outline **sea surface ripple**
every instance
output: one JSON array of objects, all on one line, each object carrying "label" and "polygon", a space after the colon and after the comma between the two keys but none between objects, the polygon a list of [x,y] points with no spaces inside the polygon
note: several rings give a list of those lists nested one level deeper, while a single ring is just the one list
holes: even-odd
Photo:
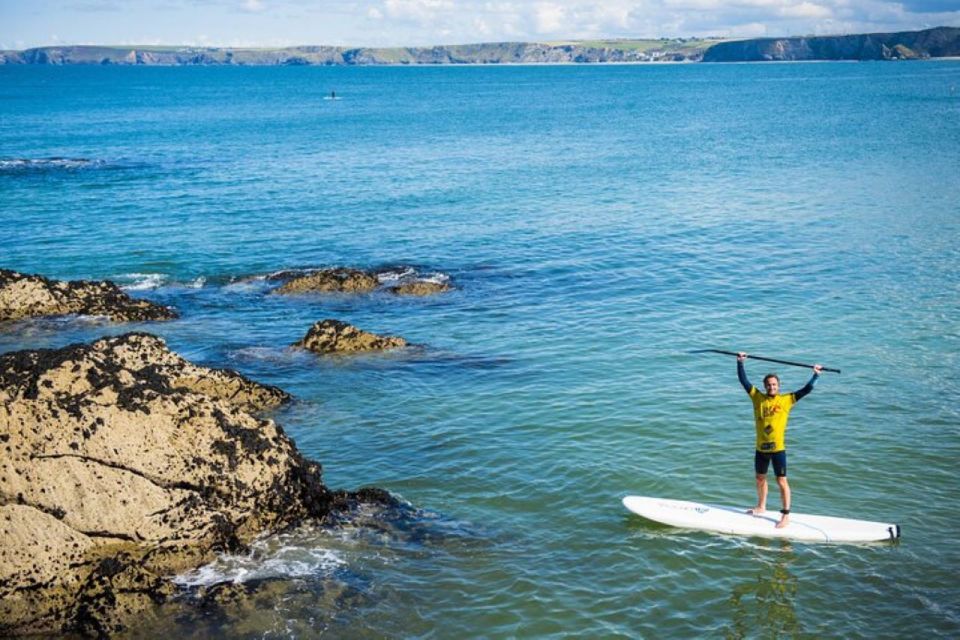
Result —
[{"label": "sea surface ripple", "polygon": [[[953,542],[960,509],[955,463],[960,453],[960,179],[960,100],[949,89],[960,82],[960,62],[416,68],[0,68],[6,99],[0,119],[0,267],[65,279],[112,279],[135,295],[178,307],[183,319],[167,323],[113,326],[97,318],[31,320],[1,327],[0,351],[58,346],[133,330],[156,332],[185,357],[281,386],[297,400],[273,415],[336,488],[383,487],[404,501],[400,509],[359,514],[342,530],[303,529],[260,540],[250,552],[178,577],[183,597],[161,608],[136,634],[177,637],[727,637],[954,638],[960,636],[960,552]],[[905,532],[899,544],[817,545],[707,535],[654,525],[626,513],[619,500],[629,493],[747,506],[754,502],[752,413],[728,356],[689,354],[703,348],[739,350],[838,367],[793,412],[788,439],[796,511],[898,522]],[[434,297],[270,295],[272,273],[342,265],[450,281],[455,290]],[[322,318],[338,318],[372,331],[403,336],[416,346],[381,355],[324,359],[288,348]],[[244,591],[232,610],[214,608],[208,594],[227,587]],[[806,383],[808,370],[779,368],[787,390]],[[751,361],[747,371],[755,384],[769,368]]]}]

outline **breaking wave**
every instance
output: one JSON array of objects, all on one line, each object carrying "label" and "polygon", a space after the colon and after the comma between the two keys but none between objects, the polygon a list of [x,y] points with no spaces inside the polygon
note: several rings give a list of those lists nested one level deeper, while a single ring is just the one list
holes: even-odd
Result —
[{"label": "breaking wave", "polygon": [[184,588],[209,587],[217,584],[255,582],[268,579],[317,578],[334,577],[362,558],[373,555],[385,559],[429,546],[438,548],[450,545],[486,544],[486,534],[470,525],[447,518],[437,513],[417,508],[398,497],[391,505],[358,503],[345,512],[329,514],[331,525],[306,524],[287,532],[265,536],[253,542],[247,554],[225,554],[208,564],[174,577],[171,581]]},{"label": "breaking wave", "polygon": [[118,284],[124,291],[139,291],[154,290],[162,287],[171,286],[190,289],[200,289],[206,284],[207,278],[202,276],[186,281],[179,281],[171,280],[169,274],[159,273],[144,273],[134,272],[115,276],[111,279]]},{"label": "breaking wave", "polygon": [[431,282],[439,284],[444,284],[449,283],[451,277],[447,274],[439,271],[422,271],[415,267],[411,266],[402,266],[398,267],[391,267],[376,271],[377,278],[382,285],[391,287],[418,281],[423,282]]},{"label": "breaking wave", "polygon": [[306,530],[271,536],[257,540],[251,546],[250,552],[244,555],[222,555],[211,563],[173,578],[174,583],[183,587],[205,587],[227,582],[240,583],[273,578],[291,578],[328,575],[346,563],[336,551],[322,547],[322,532]]}]

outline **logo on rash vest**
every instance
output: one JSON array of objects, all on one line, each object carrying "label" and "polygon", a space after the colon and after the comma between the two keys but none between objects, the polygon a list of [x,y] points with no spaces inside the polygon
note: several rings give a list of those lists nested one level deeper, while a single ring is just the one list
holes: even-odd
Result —
[{"label": "logo on rash vest", "polygon": [[762,412],[763,417],[767,418],[777,414],[782,410],[779,404],[764,406]]}]

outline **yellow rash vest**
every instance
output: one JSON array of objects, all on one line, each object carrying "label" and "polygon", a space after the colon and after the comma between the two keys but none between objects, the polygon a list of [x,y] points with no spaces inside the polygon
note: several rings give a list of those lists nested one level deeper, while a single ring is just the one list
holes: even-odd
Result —
[{"label": "yellow rash vest", "polygon": [[803,388],[791,393],[768,396],[752,385],[747,379],[743,363],[738,360],[737,365],[738,378],[742,386],[749,396],[753,404],[756,430],[756,450],[765,453],[775,453],[785,449],[785,436],[789,414],[793,406],[812,391],[819,377],[818,372],[814,374]]},{"label": "yellow rash vest", "polygon": [[772,397],[765,394],[755,387],[751,387],[749,395],[753,405],[756,430],[756,449],[761,452],[769,453],[785,450],[785,436],[789,413],[797,401],[794,393],[780,394]]}]

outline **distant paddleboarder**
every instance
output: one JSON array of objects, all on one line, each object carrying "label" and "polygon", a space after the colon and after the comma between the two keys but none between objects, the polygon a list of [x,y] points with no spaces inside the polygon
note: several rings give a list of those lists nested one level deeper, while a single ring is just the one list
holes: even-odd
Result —
[{"label": "distant paddleboarder", "polygon": [[756,430],[755,470],[756,474],[757,505],[747,512],[756,515],[764,513],[768,490],[767,479],[768,468],[772,462],[782,501],[781,518],[775,527],[782,528],[789,524],[791,497],[789,485],[786,477],[787,467],[786,462],[785,435],[789,413],[794,405],[813,390],[822,369],[819,364],[813,366],[813,376],[804,387],[792,393],[780,395],[780,378],[772,373],[766,375],[763,380],[765,393],[761,392],[748,381],[744,367],[747,354],[740,351],[737,355],[737,372],[740,383],[748,394],[753,404]]}]

